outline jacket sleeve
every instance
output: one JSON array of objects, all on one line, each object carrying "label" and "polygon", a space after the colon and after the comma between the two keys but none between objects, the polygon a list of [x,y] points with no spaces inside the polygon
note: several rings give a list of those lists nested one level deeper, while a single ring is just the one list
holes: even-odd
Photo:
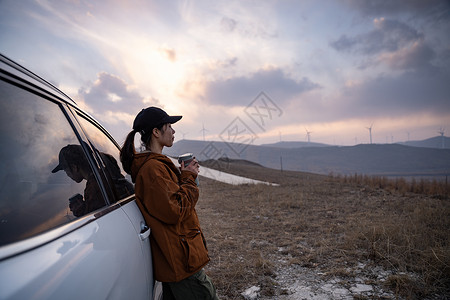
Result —
[{"label": "jacket sleeve", "polygon": [[142,191],[141,195],[143,204],[150,214],[161,221],[168,224],[175,224],[187,217],[193,212],[199,196],[199,191],[195,181],[196,174],[188,171],[183,171],[178,182],[178,177],[175,173],[162,163],[148,163],[143,167],[136,180],[136,187],[139,181]]}]

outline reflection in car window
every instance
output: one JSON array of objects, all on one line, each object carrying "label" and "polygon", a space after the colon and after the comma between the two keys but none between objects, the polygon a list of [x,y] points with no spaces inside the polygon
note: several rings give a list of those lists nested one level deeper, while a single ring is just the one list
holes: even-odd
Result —
[{"label": "reflection in car window", "polygon": [[76,194],[69,199],[69,207],[74,216],[79,217],[102,207],[105,205],[101,191],[98,185],[97,180],[90,166],[83,149],[80,145],[74,144],[69,144],[61,149],[59,153],[59,163],[52,171],[53,174],[59,171],[64,171],[66,175],[74,181],[79,183],[86,179],[86,186],[84,190],[84,195]]},{"label": "reflection in car window", "polygon": [[119,150],[113,142],[96,126],[89,121],[85,119],[82,115],[78,114],[81,124],[86,131],[88,136],[99,156],[105,169],[106,176],[106,180],[114,191],[116,200],[119,200],[131,195],[134,194],[134,187],[129,178],[125,177],[125,173],[119,163]]},{"label": "reflection in car window", "polygon": [[[84,196],[86,187],[85,180],[73,180],[63,171],[51,173],[59,163],[59,151],[68,144],[79,145],[77,138],[59,106],[36,95],[4,82],[0,82],[0,176],[0,246],[9,243],[21,240],[46,231],[69,222],[76,218],[71,211],[69,205],[69,199],[78,195]],[[97,199],[101,205],[105,205],[104,199]]]}]

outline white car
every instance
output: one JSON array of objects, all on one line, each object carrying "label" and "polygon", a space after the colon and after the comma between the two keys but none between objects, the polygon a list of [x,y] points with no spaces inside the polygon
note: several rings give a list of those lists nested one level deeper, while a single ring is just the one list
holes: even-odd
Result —
[{"label": "white car", "polygon": [[0,299],[148,299],[160,297],[160,289],[155,288],[149,239],[150,232],[135,202],[133,187],[121,169],[118,144],[99,123],[79,108],[69,97],[41,78],[0,54],[0,272]]}]

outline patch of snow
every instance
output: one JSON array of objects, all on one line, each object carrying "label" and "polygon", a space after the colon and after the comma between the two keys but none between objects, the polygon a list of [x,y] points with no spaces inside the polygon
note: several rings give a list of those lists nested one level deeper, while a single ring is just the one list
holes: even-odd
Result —
[{"label": "patch of snow", "polygon": [[363,269],[367,266],[366,265],[365,263],[358,262],[358,263],[357,267],[361,269]]},{"label": "patch of snow", "polygon": [[294,292],[288,297],[284,299],[300,299],[321,300],[331,300],[332,298],[326,294],[324,293],[318,293],[317,291],[313,291],[311,287],[304,286],[300,285],[298,285],[297,287],[296,285]]},{"label": "patch of snow", "polygon": [[350,288],[350,290],[354,293],[360,293],[369,292],[373,291],[373,287],[371,285],[361,284],[356,284],[355,286]]},{"label": "patch of snow", "polygon": [[336,289],[332,290],[332,294],[334,299],[351,299],[355,298],[351,295],[350,291],[344,288],[334,288]]},{"label": "patch of snow", "polygon": [[366,297],[371,298],[375,296],[390,299],[394,299],[394,295],[390,292],[383,290],[383,287],[378,284],[373,285],[363,284],[370,278],[376,278],[376,275],[381,274],[388,276],[390,272],[385,270],[379,266],[374,267],[368,263],[361,263],[354,267],[349,269],[349,273],[360,273],[355,277],[342,279],[338,277],[329,278],[323,273],[314,269],[302,267],[302,266],[286,263],[280,266],[276,272],[277,275],[275,279],[280,289],[275,298],[272,296],[267,296],[261,295],[259,299],[264,300],[274,299],[283,300],[352,300],[357,297]]},{"label": "patch of snow", "polygon": [[200,175],[214,180],[223,182],[235,185],[246,184],[262,184],[276,186],[280,186],[277,184],[271,183],[252,179],[227,173],[216,170],[201,166],[201,171]]},{"label": "patch of snow", "polygon": [[254,300],[258,298],[260,289],[262,289],[258,286],[253,286],[249,288],[242,293],[241,294],[244,298],[250,300]]},{"label": "patch of snow", "polygon": [[328,295],[332,295],[332,298],[335,299],[353,299],[352,295],[351,295],[350,291],[344,288],[336,286],[334,283],[327,283],[320,288],[325,291]]},{"label": "patch of snow", "polygon": [[333,284],[329,283],[331,284],[326,284],[321,287],[322,289],[328,292],[330,292],[334,289]]},{"label": "patch of snow", "polygon": [[[234,185],[247,184],[262,184],[275,186],[279,186],[279,184],[271,183],[257,180],[244,177],[231,174],[224,172],[201,166],[199,175],[205,177],[218,181]],[[169,157],[177,167],[179,164],[177,160],[173,158]]]}]

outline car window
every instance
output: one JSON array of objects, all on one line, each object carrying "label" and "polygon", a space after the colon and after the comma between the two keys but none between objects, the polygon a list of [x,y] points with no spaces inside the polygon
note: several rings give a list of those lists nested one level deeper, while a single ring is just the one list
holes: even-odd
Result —
[{"label": "car window", "polygon": [[134,194],[134,187],[128,174],[125,173],[120,162],[120,153],[119,149],[113,141],[98,127],[86,118],[82,113],[78,112],[78,118],[90,141],[97,154],[100,159],[105,170],[105,179],[113,190],[115,201],[119,200],[131,195]]},{"label": "car window", "polygon": [[82,148],[59,104],[47,100],[20,88],[1,81],[0,86],[0,236],[0,246],[9,243],[21,240],[70,222],[80,216],[104,206],[105,202]]}]

